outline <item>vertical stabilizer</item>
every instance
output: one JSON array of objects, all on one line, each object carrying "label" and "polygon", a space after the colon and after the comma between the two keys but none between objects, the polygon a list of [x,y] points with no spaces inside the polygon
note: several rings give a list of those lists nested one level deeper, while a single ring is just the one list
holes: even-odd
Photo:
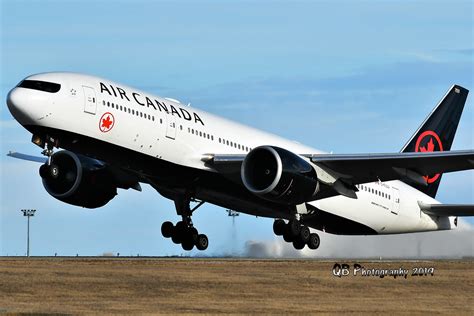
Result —
[{"label": "vertical stabilizer", "polygon": [[[455,84],[447,93],[444,97],[425,120],[403,148],[400,152],[422,152],[445,151],[450,151],[466,100],[468,94],[468,90]],[[441,180],[442,174],[435,174],[424,176],[428,186],[418,184],[408,183],[412,186],[416,187],[417,189],[434,198],[437,192]]]}]

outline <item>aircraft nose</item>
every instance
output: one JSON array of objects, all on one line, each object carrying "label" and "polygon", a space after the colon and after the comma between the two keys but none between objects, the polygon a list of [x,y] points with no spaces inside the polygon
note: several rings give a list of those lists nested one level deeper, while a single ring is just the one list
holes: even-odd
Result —
[{"label": "aircraft nose", "polygon": [[24,89],[14,88],[8,93],[6,102],[9,110],[13,117],[22,124],[28,120],[27,114],[28,100],[28,96]]}]

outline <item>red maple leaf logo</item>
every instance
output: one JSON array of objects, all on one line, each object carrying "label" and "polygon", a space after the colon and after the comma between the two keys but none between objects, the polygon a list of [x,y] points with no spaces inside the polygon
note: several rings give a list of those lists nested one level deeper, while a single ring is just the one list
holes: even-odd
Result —
[{"label": "red maple leaf logo", "polygon": [[110,116],[109,117],[108,115],[106,119],[102,119],[102,127],[106,129],[109,129],[111,124],[112,124],[112,122],[114,121],[110,120]]},{"label": "red maple leaf logo", "polygon": [[433,152],[434,150],[434,146],[435,148],[433,141],[433,140],[430,136],[430,140],[427,144],[427,148],[422,146],[420,146],[420,152]]}]

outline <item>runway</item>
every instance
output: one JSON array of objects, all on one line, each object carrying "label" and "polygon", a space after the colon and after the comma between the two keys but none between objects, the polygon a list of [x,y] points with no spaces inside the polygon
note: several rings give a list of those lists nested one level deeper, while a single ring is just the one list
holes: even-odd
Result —
[{"label": "runway", "polygon": [[[0,261],[0,314],[16,315],[26,313],[59,314],[86,314],[108,313],[116,314],[203,313],[207,314],[226,313],[305,313],[351,313],[356,314],[379,313],[403,313],[410,314],[433,313],[473,315],[474,311],[474,261],[353,261],[283,260],[164,258],[22,258],[2,257]],[[381,275],[382,271],[400,271],[409,270],[408,276]],[[362,275],[361,268],[354,276],[354,268],[359,269],[359,265],[367,271],[379,271],[377,275]],[[413,275],[414,268],[419,274]]]}]

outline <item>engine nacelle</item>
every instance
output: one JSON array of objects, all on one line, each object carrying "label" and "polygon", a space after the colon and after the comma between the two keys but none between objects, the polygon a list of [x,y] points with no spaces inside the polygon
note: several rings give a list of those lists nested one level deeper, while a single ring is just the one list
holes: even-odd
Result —
[{"label": "engine nacelle", "polygon": [[89,208],[95,208],[103,206],[109,202],[117,193],[117,186],[114,182],[113,177],[105,165],[98,161],[90,158],[67,151],[59,151],[51,156],[51,163],[49,166],[45,164],[40,167],[40,174],[43,180],[43,184],[46,190],[50,195],[63,202],[74,205]]},{"label": "engine nacelle", "polygon": [[260,146],[250,151],[242,163],[241,172],[241,178],[246,188],[253,193],[265,199],[275,202],[286,204],[300,204],[312,200],[315,196],[319,189],[319,183],[317,179],[317,175],[311,164],[299,156],[287,150],[278,147],[270,146]]}]

